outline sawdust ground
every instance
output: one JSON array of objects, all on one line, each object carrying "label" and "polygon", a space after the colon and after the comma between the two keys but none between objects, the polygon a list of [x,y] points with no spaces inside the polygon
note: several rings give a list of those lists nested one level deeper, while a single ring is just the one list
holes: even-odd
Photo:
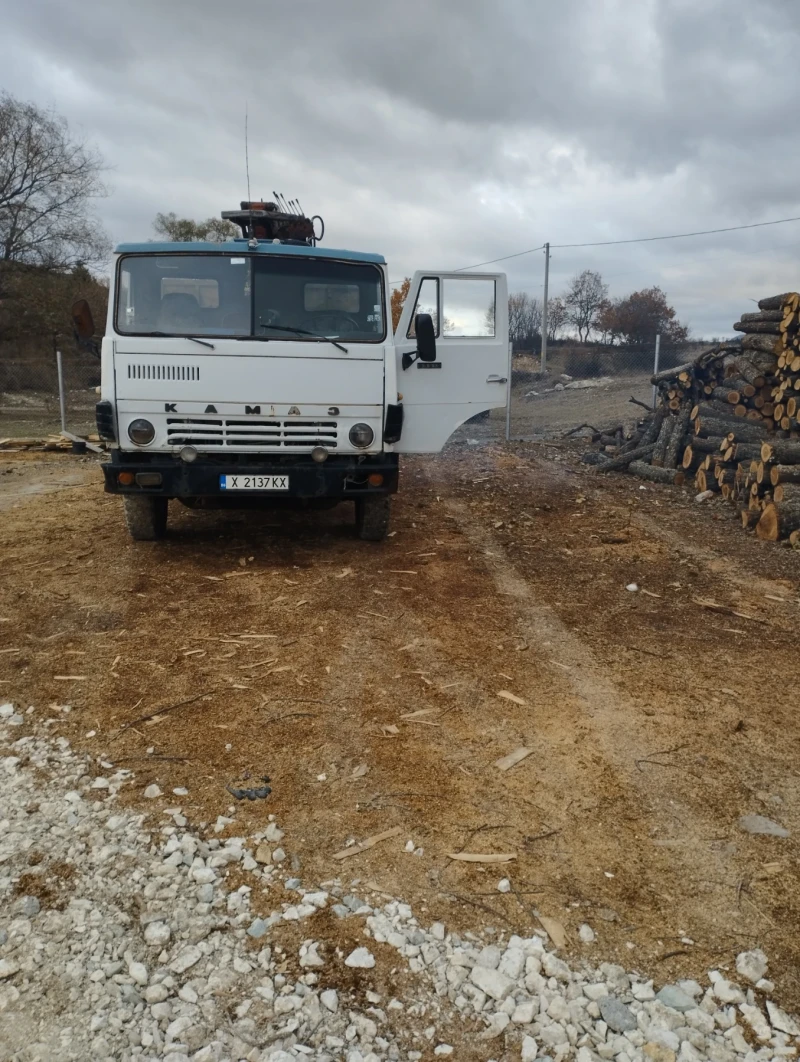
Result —
[{"label": "sawdust ground", "polygon": [[[234,817],[222,836],[262,829],[272,812],[286,831],[287,864],[312,883],[342,876],[411,901],[422,920],[441,919],[454,928],[529,933],[541,913],[565,925],[569,958],[621,962],[662,982],[728,965],[743,948],[764,947],[784,1006],[800,1006],[799,855],[798,555],[744,535],[728,508],[695,505],[688,493],[590,473],[566,450],[520,445],[461,450],[405,463],[390,540],[380,546],[356,541],[347,508],[317,514],[202,512],[171,506],[169,538],[159,544],[131,543],[125,533],[118,500],[103,494],[97,465],[62,455],[2,460],[0,546],[0,678],[1,692],[99,760],[136,770],[125,800],[161,819],[163,808],[179,806],[194,825]],[[767,815],[793,831],[789,840],[749,836],[736,823],[750,811]],[[330,858],[344,845],[397,825],[402,834],[342,863]],[[268,801],[236,802],[225,786],[252,785],[266,773],[274,790]],[[506,866],[480,866],[448,858],[461,850],[515,855]],[[523,744],[533,753],[505,774],[493,763]],[[320,930],[347,947],[349,927],[332,919]],[[580,944],[576,930],[585,921],[598,933],[595,946]],[[152,781],[165,791],[158,802],[140,796]],[[497,893],[501,876],[510,876],[513,892]],[[173,712],[170,705],[208,693]],[[405,852],[409,838],[422,855]]]}]

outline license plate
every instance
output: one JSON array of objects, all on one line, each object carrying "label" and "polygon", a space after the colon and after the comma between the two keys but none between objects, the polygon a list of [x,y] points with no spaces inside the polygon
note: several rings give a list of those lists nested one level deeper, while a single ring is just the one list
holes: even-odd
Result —
[{"label": "license plate", "polygon": [[270,476],[248,475],[220,475],[220,490],[289,491],[289,475]]}]

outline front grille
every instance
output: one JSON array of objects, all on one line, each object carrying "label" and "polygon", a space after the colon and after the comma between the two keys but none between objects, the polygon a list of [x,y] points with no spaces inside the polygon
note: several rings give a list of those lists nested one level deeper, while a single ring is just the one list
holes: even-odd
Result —
[{"label": "front grille", "polygon": [[148,363],[143,364],[128,364],[127,369],[128,379],[147,380],[165,380],[200,381],[200,366]]},{"label": "front grille", "polygon": [[338,425],[336,421],[322,421],[295,419],[225,419],[174,417],[167,419],[167,442],[174,446],[190,445],[208,447],[268,450],[307,449],[321,444],[330,450],[336,448],[338,437]]}]

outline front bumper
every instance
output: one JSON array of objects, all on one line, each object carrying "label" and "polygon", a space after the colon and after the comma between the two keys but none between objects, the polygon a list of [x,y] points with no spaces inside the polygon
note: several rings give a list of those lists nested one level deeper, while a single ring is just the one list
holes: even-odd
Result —
[{"label": "front bumper", "polygon": [[[394,494],[398,488],[398,456],[393,454],[333,456],[323,463],[314,462],[310,457],[270,458],[260,455],[201,455],[191,464],[169,454],[144,454],[112,450],[111,461],[103,465],[106,493],[147,494],[177,498],[227,497],[275,499],[286,498],[351,498],[372,494]],[[285,491],[247,491],[231,493],[220,488],[220,476],[225,474],[255,476],[289,476],[289,489]],[[135,479],[141,475],[150,480],[154,473],[162,478],[157,485],[141,486]],[[120,473],[131,473],[135,480],[128,485],[119,482]],[[369,476],[382,475],[381,485],[370,484]]]}]

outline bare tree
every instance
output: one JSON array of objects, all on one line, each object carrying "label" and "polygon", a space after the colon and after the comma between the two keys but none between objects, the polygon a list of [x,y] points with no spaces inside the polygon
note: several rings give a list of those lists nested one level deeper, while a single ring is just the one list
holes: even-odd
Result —
[{"label": "bare tree", "polygon": [[567,319],[577,330],[580,342],[586,342],[590,333],[598,310],[608,296],[608,288],[599,273],[591,270],[585,270],[573,278],[564,299],[567,310]]},{"label": "bare tree", "polygon": [[559,334],[568,322],[568,310],[563,297],[556,297],[548,300],[548,341],[555,341],[559,336]]},{"label": "bare tree", "polygon": [[541,335],[542,309],[538,299],[530,297],[526,292],[510,293],[508,302],[509,324],[509,337],[515,349],[532,349],[539,343]]},{"label": "bare tree", "polygon": [[213,217],[199,221],[187,218],[179,218],[173,211],[167,214],[158,213],[153,223],[153,228],[157,235],[167,240],[175,242],[193,242],[197,241],[222,242],[241,236],[241,230],[230,221]]},{"label": "bare tree", "polygon": [[106,194],[99,176],[103,168],[101,157],[83,142],[72,136],[65,119],[2,92],[0,96],[0,260],[61,270],[70,269],[76,264],[102,262],[111,250],[108,238],[91,210],[93,200]]}]

